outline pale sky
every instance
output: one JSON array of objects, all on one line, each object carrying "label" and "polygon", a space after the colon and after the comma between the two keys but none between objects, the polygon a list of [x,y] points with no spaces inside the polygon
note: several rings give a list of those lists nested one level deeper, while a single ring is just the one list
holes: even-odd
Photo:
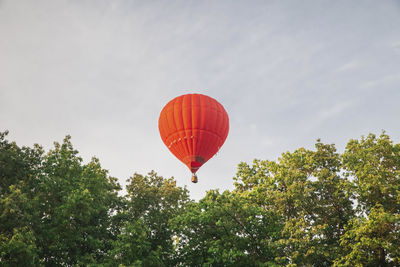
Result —
[{"label": "pale sky", "polygon": [[[81,1],[36,1],[0,0],[0,131],[10,130],[9,139],[14,140],[20,145],[31,145],[38,143],[49,149],[54,141],[62,141],[65,135],[71,134],[74,146],[87,163],[93,155],[98,157],[104,167],[124,185],[126,179],[135,172],[145,174],[152,170],[165,177],[174,176],[180,186],[187,185],[193,198],[200,199],[208,189],[232,189],[237,166],[241,161],[252,162],[254,158],[274,160],[283,152],[301,147],[312,148],[317,137],[328,143],[335,143],[341,152],[349,139],[386,130],[395,142],[400,142],[400,1],[267,1],[131,1]],[[167,150],[158,133],[158,117],[163,106],[171,99],[186,93],[202,93],[217,99],[226,109],[230,118],[230,133],[220,152],[199,170],[199,184],[190,184],[190,171]]]}]

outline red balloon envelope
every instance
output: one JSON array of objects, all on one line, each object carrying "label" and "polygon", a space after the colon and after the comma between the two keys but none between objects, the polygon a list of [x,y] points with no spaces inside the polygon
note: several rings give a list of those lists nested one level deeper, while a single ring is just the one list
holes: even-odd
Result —
[{"label": "red balloon envelope", "polygon": [[229,120],[228,115],[223,106],[214,99],[208,96],[200,94],[187,94],[175,98],[168,103],[162,110],[159,119],[159,129],[162,140],[172,153],[190,169],[193,174],[218,151],[225,141],[229,130]]}]

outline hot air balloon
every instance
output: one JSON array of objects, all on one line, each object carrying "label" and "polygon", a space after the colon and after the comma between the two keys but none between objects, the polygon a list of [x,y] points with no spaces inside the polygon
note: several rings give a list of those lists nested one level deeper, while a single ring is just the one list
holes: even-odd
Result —
[{"label": "hot air balloon", "polygon": [[192,173],[192,182],[197,184],[197,178],[196,173],[202,165],[215,155],[224,143],[229,131],[229,120],[228,115],[223,106],[216,100],[208,96],[200,94],[185,94],[177,97],[168,102],[161,112],[159,119],[159,129],[160,135],[164,143],[172,153],[189,168]]}]

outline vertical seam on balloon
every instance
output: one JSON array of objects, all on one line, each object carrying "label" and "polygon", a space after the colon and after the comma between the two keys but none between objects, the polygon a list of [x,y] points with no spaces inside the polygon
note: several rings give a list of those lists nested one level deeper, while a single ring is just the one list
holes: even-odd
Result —
[{"label": "vertical seam on balloon", "polygon": [[[176,132],[177,130],[177,126],[175,118],[175,105],[177,101],[177,98],[175,98],[175,100],[172,105],[172,109],[173,125]],[[182,157],[182,152],[179,147],[179,146],[176,141],[177,132],[171,134],[174,135],[175,135],[175,143],[173,145],[175,151],[176,151],[180,158]]]},{"label": "vertical seam on balloon", "polygon": [[[168,144],[166,144],[173,155],[179,158],[179,155],[177,155],[176,150],[172,147],[172,143],[168,143],[171,142],[170,137],[174,136],[172,135],[174,134],[169,131],[168,130],[168,134],[165,141]],[[170,109],[171,105],[173,108],[173,100],[167,105],[165,113],[167,123],[169,130],[171,127],[171,114]],[[167,141],[169,140],[169,142]]]},{"label": "vertical seam on balloon", "polygon": [[[212,148],[211,143],[212,142],[207,142],[207,143],[204,149],[204,154],[206,155],[204,155],[207,159],[207,160],[212,157],[210,155],[209,151],[210,153],[210,148]],[[209,97],[207,97],[207,99],[209,106],[210,110],[209,111],[212,117],[213,113],[212,115],[213,109],[213,103],[214,101]],[[213,129],[214,128],[210,126],[210,129],[212,130],[207,130],[214,133]]]},{"label": "vertical seam on balloon", "polygon": [[164,109],[163,109],[160,114],[158,122],[158,126],[160,135],[163,142],[165,144],[164,138],[165,134],[165,132],[162,121],[163,121],[162,118]]},{"label": "vertical seam on balloon", "polygon": [[[204,159],[207,160],[208,160],[208,157],[207,152],[209,148],[209,143],[207,142],[203,144],[202,153],[202,157],[206,158]],[[211,107],[210,102],[210,98],[209,98],[206,96],[205,95],[203,100],[207,103],[205,104],[208,104],[210,108]],[[204,142],[208,139],[204,139],[204,141],[202,142]],[[204,114],[206,111],[205,109]]]},{"label": "vertical seam on balloon", "polygon": [[218,109],[218,113],[219,113],[221,117],[221,121],[218,130],[219,135],[218,133],[219,138],[217,148],[217,152],[218,152],[222,145],[224,141],[224,137],[219,134],[223,133],[225,136],[225,131],[227,119],[227,117],[224,110],[223,106],[218,101],[217,103]]},{"label": "vertical seam on balloon", "polygon": [[164,122],[167,122],[163,124],[164,129],[166,138],[165,143],[166,141],[167,146],[169,146],[169,144],[167,144],[167,140],[171,134],[170,130],[168,129],[170,129],[168,117],[168,109],[170,106],[170,102],[165,108],[164,116],[165,118]]},{"label": "vertical seam on balloon", "polygon": [[[192,131],[189,127],[193,126],[191,125],[188,125],[188,123],[186,120],[182,120],[184,121],[184,125],[185,133],[187,137],[186,141],[187,143],[187,147],[189,151],[188,157],[190,155],[192,155],[192,140],[191,135],[192,137]],[[182,118],[183,116],[184,109],[183,104],[185,102],[189,102],[187,101],[189,96],[190,95],[185,95],[183,96],[181,112],[182,112]],[[191,107],[192,106],[188,105],[188,109],[190,109],[190,119],[192,119],[191,116]],[[190,132],[188,137],[186,131]],[[191,122],[189,123],[191,124]]]},{"label": "vertical seam on balloon", "polygon": [[[209,135],[209,139],[211,136],[211,140],[208,143],[206,153],[207,153],[206,156],[207,160],[208,160],[213,157],[216,152],[215,149],[215,143],[218,141],[219,137],[217,135],[213,134],[214,135]],[[213,132],[208,132],[211,133]]]},{"label": "vertical seam on balloon", "polygon": [[[203,149],[205,150],[204,153],[205,154],[204,156],[208,159],[210,159],[210,152],[211,146],[211,142],[207,142],[207,146]],[[209,118],[211,114],[212,117],[213,115],[213,107],[212,102],[213,102],[211,98],[207,97],[208,104],[210,105],[209,110]],[[212,125],[209,125],[209,130],[207,131],[212,131],[213,129]]]},{"label": "vertical seam on balloon", "polygon": [[181,140],[180,145],[181,143],[182,155],[181,160],[186,166],[186,162],[184,160],[190,152],[187,147],[187,143],[183,143],[185,140],[186,133],[185,130],[185,124],[183,116],[183,100],[181,97],[179,104],[179,109],[178,116],[182,117],[183,131],[180,131],[180,135]]},{"label": "vertical seam on balloon", "polygon": [[[217,103],[218,107],[220,113],[222,117],[222,120],[221,125],[218,130],[219,133],[221,133],[225,134],[226,118],[225,113],[223,107],[219,102],[218,104]],[[223,136],[220,136],[221,140],[219,142],[218,147],[218,151],[222,145],[223,140]]]},{"label": "vertical seam on balloon", "polygon": [[185,154],[180,160],[188,167],[187,162],[184,161],[185,158],[190,155],[189,144],[187,133],[187,126],[186,121],[184,117],[184,110],[183,104],[185,100],[185,96],[187,95],[182,95],[184,96],[179,97],[181,101],[180,102],[180,108],[179,110],[180,114],[179,114],[182,119],[183,126],[182,133],[183,138],[182,143],[182,147],[184,148]]},{"label": "vertical seam on balloon", "polygon": [[194,143],[193,126],[193,109],[192,104],[193,106],[192,99],[192,94],[189,94],[189,103],[190,110],[189,112],[190,116],[189,116],[191,121],[190,122],[190,147],[191,155],[194,155],[193,145]]},{"label": "vertical seam on balloon", "polygon": [[[171,120],[169,116],[168,111],[169,106],[167,106],[165,114],[166,114],[166,119],[169,130],[171,127],[170,128],[171,123],[170,120]],[[170,129],[168,132],[167,130],[167,135],[166,140],[170,137],[172,133],[171,133]]]},{"label": "vertical seam on balloon", "polygon": [[224,113],[226,117],[226,123],[224,131],[225,134],[223,139],[224,141],[224,143],[228,135],[229,131],[229,117],[227,112],[223,106],[222,106]]},{"label": "vertical seam on balloon", "polygon": [[[182,153],[180,154],[184,156],[181,158],[184,158],[188,153],[186,146],[183,145],[183,143],[184,137],[183,139],[184,133],[181,132],[183,131],[179,131],[177,126],[176,124],[176,130],[180,132],[177,133],[177,134],[179,137],[178,141],[179,139],[183,140],[178,143],[180,144],[176,144],[179,146],[181,152]],[[176,98],[176,100],[174,104],[174,117],[175,115],[175,105],[180,105],[178,108],[179,112],[181,113],[182,107],[182,103],[180,102],[178,103],[179,98]],[[182,114],[178,114],[177,113],[177,117],[181,117],[182,119]],[[181,160],[182,162],[184,161],[182,160]],[[182,121],[183,123],[183,118]],[[176,120],[175,121],[176,123]]]},{"label": "vertical seam on balloon", "polygon": [[[217,118],[214,120],[214,124],[211,132],[215,134],[216,137],[213,138],[213,142],[210,142],[208,150],[208,157],[211,158],[213,157],[218,150],[214,151],[215,148],[220,138],[220,137],[217,130],[218,128],[218,107],[217,102],[213,100],[210,98],[213,108],[214,116]],[[211,150],[211,154],[210,152]]]},{"label": "vertical seam on balloon", "polygon": [[[215,106],[215,111],[216,119],[212,129],[215,134],[216,132],[216,134],[219,138],[214,138],[212,145],[210,145],[212,149],[213,148],[218,147],[219,139],[220,137],[221,138],[218,133],[219,119],[220,121],[219,114],[218,105],[216,101],[212,101],[214,106]],[[216,154],[210,153],[210,158]],[[218,150],[218,148],[215,152],[216,153]],[[215,151],[211,151],[213,152]]]},{"label": "vertical seam on balloon", "polygon": [[217,125],[216,132],[218,133],[218,137],[219,136],[222,138],[220,135],[222,129],[224,125],[223,126],[224,118],[223,113],[221,111],[220,104],[218,103],[216,103],[217,109],[217,118],[218,116]]},{"label": "vertical seam on balloon", "polygon": [[221,146],[225,143],[227,137],[229,132],[229,118],[228,114],[223,106],[222,106],[226,119],[224,131],[224,135],[222,139],[223,140]]},{"label": "vertical seam on balloon", "polygon": [[[200,120],[199,129],[204,129],[204,117],[203,100],[203,95],[198,94],[199,102],[199,110]],[[203,135],[204,135],[203,131],[199,131],[199,139],[197,143],[197,147],[196,150],[198,154],[198,155],[203,157],[203,153],[202,146],[200,146],[200,144],[204,138]]]},{"label": "vertical seam on balloon", "polygon": [[165,112],[161,115],[163,115],[163,122],[161,126],[163,128],[165,140],[163,140],[166,144],[166,140],[168,136],[168,130],[166,128],[165,121],[167,121],[166,114],[166,112]]},{"label": "vertical seam on balloon", "polygon": [[194,102],[195,94],[191,94],[191,113],[192,121],[191,119],[192,127],[191,126],[192,133],[192,137],[193,135],[192,142],[192,155],[195,156],[197,152],[196,148],[197,142],[198,141],[197,138],[199,137],[195,136],[194,136],[195,120],[197,119],[196,116],[196,108],[194,107],[195,101]]}]

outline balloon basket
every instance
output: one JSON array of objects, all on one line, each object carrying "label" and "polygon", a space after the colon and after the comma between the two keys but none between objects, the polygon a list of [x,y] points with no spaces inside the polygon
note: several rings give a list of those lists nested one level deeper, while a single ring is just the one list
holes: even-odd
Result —
[{"label": "balloon basket", "polygon": [[198,181],[197,175],[193,174],[191,180],[192,183],[197,183]]}]

